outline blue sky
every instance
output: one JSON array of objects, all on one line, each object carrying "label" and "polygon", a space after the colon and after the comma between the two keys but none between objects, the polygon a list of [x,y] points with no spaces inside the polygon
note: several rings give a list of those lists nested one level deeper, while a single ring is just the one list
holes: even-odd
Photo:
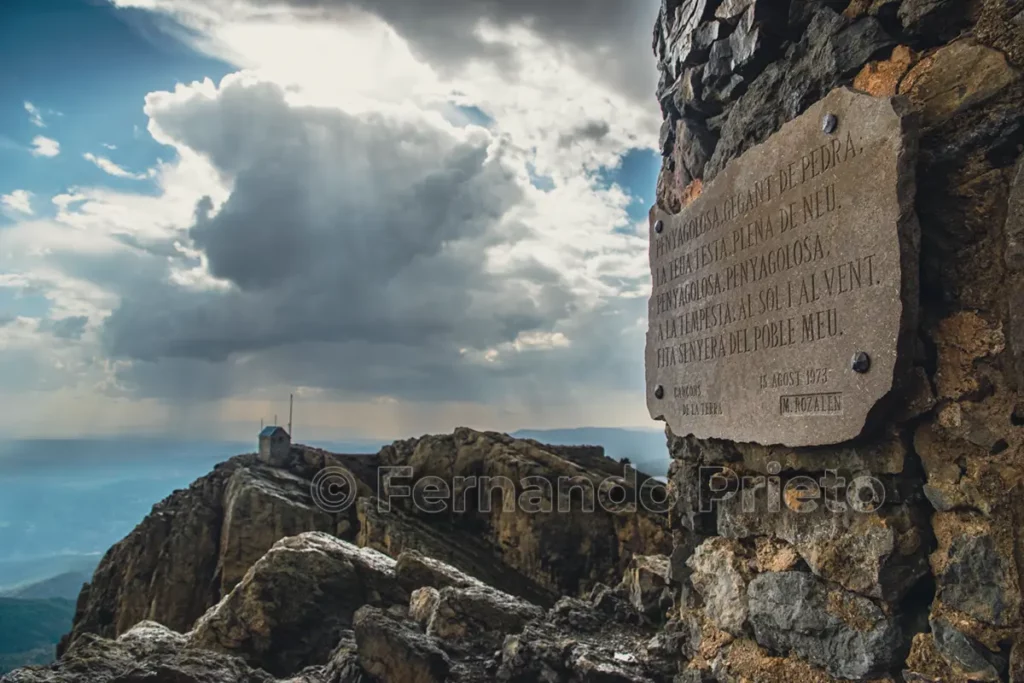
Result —
[{"label": "blue sky", "polygon": [[[622,40],[622,54],[644,51],[656,2],[624,3],[603,27],[561,26],[562,14],[479,16],[480,4],[446,3],[437,11],[456,11],[447,22],[421,22],[432,0],[397,2],[362,18],[306,14],[307,4],[284,0],[272,22],[249,0],[214,5],[192,0],[5,0],[0,12],[0,101],[0,371],[8,380],[0,393],[0,429],[29,435],[58,416],[68,437],[87,429],[166,432],[196,420],[218,437],[217,425],[247,421],[293,389],[316,399],[321,438],[395,434],[395,419],[432,429],[472,422],[486,428],[642,425],[642,315],[647,277],[643,251],[660,158],[655,151],[659,113],[653,97],[636,97],[636,78],[595,67],[605,52],[589,52],[591,43]],[[246,255],[249,242],[272,252],[302,247],[307,273],[247,274],[260,260]],[[312,336],[283,341],[248,311],[269,310]],[[359,232],[376,221],[402,224],[407,238],[374,245]],[[516,69],[480,50],[483,25],[502,28],[486,41],[505,42]],[[556,400],[543,387],[561,374],[572,388]],[[79,198],[61,209],[53,200],[64,194]],[[315,263],[321,255],[334,255],[339,265]],[[384,294],[408,280],[401,297]],[[381,263],[396,264],[400,272],[383,274]],[[641,59],[638,74],[654,76]]]},{"label": "blue sky", "polygon": [[[175,150],[156,143],[146,132],[147,119],[142,110],[146,93],[172,88],[177,83],[210,77],[218,80],[233,69],[230,65],[200,54],[159,29],[168,20],[138,9],[116,9],[104,2],[85,0],[6,0],[0,10],[0,63],[17,66],[0,71],[0,134],[5,142],[0,147],[0,195],[15,189],[27,189],[35,195],[34,210],[43,215],[52,215],[53,207],[47,199],[72,187],[98,184],[135,192],[154,191],[151,181],[112,177],[82,157],[86,153],[104,157],[135,173],[144,172],[160,158],[174,158]],[[28,151],[32,140],[39,135],[58,141],[61,153],[55,157],[33,157]],[[28,102],[37,108],[46,127],[34,126],[24,104]]]}]

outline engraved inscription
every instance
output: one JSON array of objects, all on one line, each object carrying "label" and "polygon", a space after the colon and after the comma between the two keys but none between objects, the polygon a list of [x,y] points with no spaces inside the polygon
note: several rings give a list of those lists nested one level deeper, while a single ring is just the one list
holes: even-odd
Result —
[{"label": "engraved inscription", "polygon": [[[648,401],[653,417],[664,417],[677,433],[795,445],[835,442],[856,436],[870,407],[891,388],[897,339],[906,323],[900,296],[905,280],[901,257],[901,232],[911,229],[900,205],[898,184],[906,162],[902,121],[891,102],[840,89],[757,147],[730,163],[680,215],[651,214],[664,222],[662,233],[651,232],[650,254],[652,279],[647,346]],[[870,376],[853,377],[848,366],[852,352],[864,350],[874,358]],[[829,136],[816,123],[825,106],[836,113],[840,126]],[[652,400],[650,386],[674,387],[662,401]],[[820,433],[822,419],[840,418],[831,433]],[[814,428],[800,420],[814,417]]]},{"label": "engraved inscription", "polygon": [[[804,153],[781,168],[681,225],[672,226],[651,245],[655,259],[668,254],[669,261],[654,270],[654,317],[670,312],[671,316],[657,323],[657,367],[723,359],[736,354],[759,352],[799,344],[811,343],[842,334],[839,309],[835,306],[807,311],[819,302],[828,301],[875,283],[874,254],[864,254],[836,264],[823,236],[822,219],[840,208],[835,181],[818,188],[814,182],[823,172],[856,159],[859,145],[849,131],[843,144],[836,140]],[[718,235],[709,243],[687,249],[698,237]],[[815,269],[789,277],[793,270],[803,270],[812,263]],[[765,249],[749,256],[743,253],[760,245]],[[767,212],[754,218],[749,214],[760,207]],[[741,324],[751,318],[760,320],[751,326]],[[695,336],[717,330],[718,334]]]},{"label": "engraved inscription", "polygon": [[785,415],[833,415],[842,413],[842,393],[820,393],[818,394],[786,395],[780,396],[780,414]]}]

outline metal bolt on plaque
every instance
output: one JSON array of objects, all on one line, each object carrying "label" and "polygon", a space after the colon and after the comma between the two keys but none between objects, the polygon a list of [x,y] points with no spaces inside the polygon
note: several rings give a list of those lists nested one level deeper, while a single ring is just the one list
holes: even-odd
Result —
[{"label": "metal bolt on plaque", "polygon": [[835,130],[837,123],[837,119],[835,115],[831,113],[827,113],[823,118],[822,123],[822,130],[827,134],[832,134]]},{"label": "metal bolt on plaque", "polygon": [[870,370],[871,362],[870,356],[864,352],[857,352],[853,357],[851,363],[851,367],[855,372],[863,374]]}]

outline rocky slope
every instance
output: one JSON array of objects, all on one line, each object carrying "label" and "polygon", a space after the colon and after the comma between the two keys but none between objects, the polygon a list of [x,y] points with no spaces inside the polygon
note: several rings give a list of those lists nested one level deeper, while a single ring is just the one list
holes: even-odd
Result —
[{"label": "rocky slope", "polygon": [[[365,603],[387,607],[407,603],[414,586],[392,593],[350,568],[361,564],[326,552],[323,566],[289,565],[287,558],[309,558],[311,553],[288,553],[288,540],[310,531],[384,553],[364,555],[380,559],[417,551],[455,567],[483,584],[536,605],[538,615],[564,595],[578,595],[601,583],[617,583],[633,557],[640,552],[669,552],[671,544],[664,515],[582,509],[578,491],[569,511],[535,512],[518,504],[522,483],[504,501],[501,485],[537,478],[550,482],[556,499],[560,477],[570,484],[596,486],[624,468],[594,448],[554,447],[497,434],[461,429],[450,435],[425,437],[393,444],[374,456],[344,456],[298,445],[277,462],[262,462],[257,455],[237,456],[161,503],[125,539],[109,550],[79,597],[74,625],[58,651],[74,661],[76,647],[119,647],[112,643],[142,621],[155,622],[176,633],[188,633],[194,647],[220,647],[250,653],[266,645],[265,635],[248,633],[238,622],[233,607],[249,610],[275,585],[294,589],[284,602],[297,609],[299,599],[324,591],[350,602],[308,601],[304,624],[327,639],[308,644],[316,654],[303,657],[311,663],[321,662],[337,643],[338,624],[351,628],[352,614]],[[328,467],[344,473],[356,484],[358,498],[343,510],[328,512],[316,502],[313,478]],[[412,486],[430,476],[462,484],[451,492],[446,510],[430,512],[394,487]],[[255,658],[255,663],[277,673],[293,668],[286,654],[276,653],[277,660]],[[409,473],[384,485],[377,481],[380,467],[412,467]],[[491,495],[482,497],[470,487],[471,477],[492,477]],[[305,580],[305,571],[337,574],[317,588]],[[380,489],[394,495],[389,510],[374,495]],[[267,565],[275,568],[265,575],[258,570]],[[277,619],[264,613],[261,623]],[[621,480],[631,492],[635,483]]]},{"label": "rocky slope", "polygon": [[422,683],[504,681],[672,681],[677,667],[674,638],[657,634],[655,626],[629,599],[630,592],[640,596],[639,585],[598,586],[587,599],[563,598],[548,610],[487,585],[449,565],[408,550],[396,560],[377,551],[359,547],[322,532],[309,532],[278,541],[222,600],[199,619],[192,630],[181,634],[153,621],[142,621],[113,639],[86,633],[75,638],[57,665],[19,670],[2,679],[10,683],[162,682],[173,683],[237,682],[242,683],[371,683],[375,681]]}]

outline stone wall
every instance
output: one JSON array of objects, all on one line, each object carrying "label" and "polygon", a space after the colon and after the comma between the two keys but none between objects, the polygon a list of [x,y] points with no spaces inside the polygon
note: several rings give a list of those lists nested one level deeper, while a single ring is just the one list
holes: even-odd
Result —
[{"label": "stone wall", "polygon": [[[849,85],[877,96],[904,95],[920,117],[917,207],[921,228],[920,327],[912,371],[899,384],[900,405],[883,426],[857,441],[829,447],[793,449],[668,436],[673,460],[669,478],[679,500],[673,519],[675,538],[671,575],[677,586],[676,621],[687,633],[692,680],[825,681],[832,679],[930,681],[1024,681],[1022,606],[1024,559],[1024,226],[1024,0],[663,0],[653,39],[661,76],[658,97],[664,117],[660,143],[664,157],[657,190],[659,207],[679,213],[728,163],[838,86]],[[776,476],[781,484],[796,476],[854,478],[868,473],[884,486],[885,503],[878,511],[772,508],[763,486],[755,515],[742,510],[739,496],[706,513],[699,506],[701,466],[726,466],[741,476]]]}]

